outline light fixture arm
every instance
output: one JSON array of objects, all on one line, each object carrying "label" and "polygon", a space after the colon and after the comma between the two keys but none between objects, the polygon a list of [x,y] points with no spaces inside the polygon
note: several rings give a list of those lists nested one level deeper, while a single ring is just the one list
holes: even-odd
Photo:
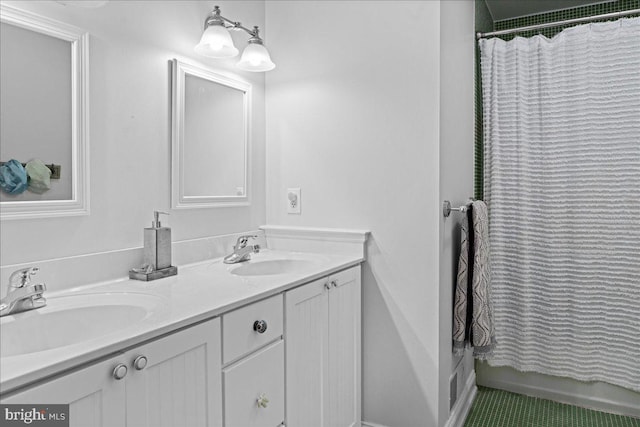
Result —
[{"label": "light fixture arm", "polygon": [[219,6],[214,6],[213,11],[209,14],[205,20],[204,25],[205,31],[209,25],[221,25],[228,29],[234,29],[243,30],[251,36],[250,43],[257,43],[262,44],[262,40],[259,36],[259,27],[254,25],[253,31],[245,27],[238,21],[233,21],[221,15]]}]

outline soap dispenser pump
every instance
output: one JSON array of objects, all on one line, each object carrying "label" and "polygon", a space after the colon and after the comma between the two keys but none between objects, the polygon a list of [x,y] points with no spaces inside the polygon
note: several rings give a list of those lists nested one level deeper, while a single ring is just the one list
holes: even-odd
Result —
[{"label": "soap dispenser pump", "polygon": [[150,227],[144,229],[144,262],[142,267],[132,269],[129,273],[129,277],[133,279],[148,281],[175,275],[177,274],[177,267],[171,265],[171,228],[162,226],[159,218],[160,214],[169,215],[168,213],[159,211],[154,211],[154,218]]}]

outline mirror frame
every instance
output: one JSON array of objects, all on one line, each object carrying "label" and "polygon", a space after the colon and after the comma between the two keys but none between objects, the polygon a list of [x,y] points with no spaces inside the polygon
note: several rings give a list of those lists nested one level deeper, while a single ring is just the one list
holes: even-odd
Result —
[{"label": "mirror frame", "polygon": [[[172,207],[176,209],[205,208],[235,206],[250,206],[251,181],[250,156],[252,87],[249,83],[216,73],[207,69],[173,59],[172,64]],[[245,176],[244,177],[244,185],[245,191],[243,196],[215,196],[211,195],[195,196],[185,196],[184,191],[184,182],[183,177],[185,170],[184,165],[185,127],[185,81],[186,74],[194,76],[244,92],[243,103],[244,139],[243,143]]]},{"label": "mirror frame", "polygon": [[88,130],[89,104],[88,92],[89,66],[89,34],[82,29],[4,4],[0,2],[0,22],[8,24],[70,42],[71,51],[72,109],[72,137],[71,174],[72,198],[68,200],[53,200],[0,202],[0,219],[5,220],[86,215],[90,214],[89,203],[89,134]]}]

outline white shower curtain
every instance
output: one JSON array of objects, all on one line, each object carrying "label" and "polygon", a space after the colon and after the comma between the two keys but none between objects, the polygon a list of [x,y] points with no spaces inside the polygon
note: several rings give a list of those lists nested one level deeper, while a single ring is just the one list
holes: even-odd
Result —
[{"label": "white shower curtain", "polygon": [[484,119],[484,195],[489,208],[489,237],[492,254],[492,290],[497,347],[489,364],[590,381],[604,381],[640,392],[640,17],[609,22],[588,24],[566,29],[550,40],[542,36],[505,41],[495,38],[480,41]]}]

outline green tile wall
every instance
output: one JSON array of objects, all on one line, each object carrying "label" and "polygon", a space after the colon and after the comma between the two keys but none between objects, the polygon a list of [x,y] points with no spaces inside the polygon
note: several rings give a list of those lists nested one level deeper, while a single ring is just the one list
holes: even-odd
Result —
[{"label": "green tile wall", "polygon": [[[474,135],[475,137],[474,162],[475,166],[474,171],[474,199],[482,200],[483,193],[483,153],[482,100],[480,68],[480,51],[479,46],[476,42],[475,49],[475,125]],[[493,20],[484,0],[475,0],[475,32],[487,32],[493,30]]]},{"label": "green tile wall", "polygon": [[[494,21],[494,30],[501,30],[546,23],[610,13],[636,9],[640,9],[640,0],[619,0],[610,2],[594,4],[585,6],[517,18],[506,20]],[[563,26],[557,26],[514,34],[501,36],[505,40],[510,40],[516,36],[529,37],[537,34],[541,34],[547,37],[552,37],[559,32],[573,25],[567,25]],[[608,19],[604,19],[592,22],[606,21]]]},{"label": "green tile wall", "polygon": [[[618,0],[562,10],[493,22],[493,30],[496,31],[570,19],[592,16],[609,13],[629,10],[640,9],[640,0]],[[476,43],[475,108],[476,125],[475,130],[475,146],[474,195],[476,199],[483,199],[483,169],[482,98],[480,72],[480,61],[478,45]],[[542,29],[516,33],[499,37],[505,40],[509,40],[517,36],[530,37],[537,34],[541,34],[547,37],[552,37],[559,32],[573,25],[549,27]],[[486,32],[492,30],[487,28],[487,16],[490,16],[484,0],[476,0],[476,32]],[[639,13],[631,16],[640,16]]]}]

